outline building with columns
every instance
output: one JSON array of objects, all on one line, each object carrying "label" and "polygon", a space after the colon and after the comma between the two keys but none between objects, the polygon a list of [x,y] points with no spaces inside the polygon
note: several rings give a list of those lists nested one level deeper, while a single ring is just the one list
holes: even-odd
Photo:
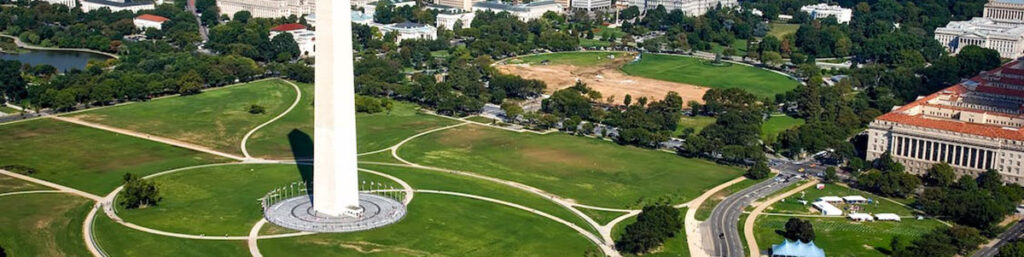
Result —
[{"label": "building with columns", "polygon": [[253,17],[266,18],[270,18],[287,17],[291,15],[302,16],[314,13],[316,8],[316,0],[218,0],[217,5],[223,15],[225,14],[233,18],[235,13],[241,11],[249,11]]},{"label": "building with columns", "polygon": [[935,39],[946,48],[948,52],[956,54],[965,47],[969,45],[974,45],[995,50],[999,52],[1001,57],[1010,59],[1021,57],[1024,52],[1024,27],[1020,24],[1000,23],[993,19],[981,17],[977,17],[967,21],[953,21],[949,23],[944,27],[936,28],[934,35]]},{"label": "building with columns", "polygon": [[942,162],[948,163],[961,175],[975,176],[990,169],[1000,172],[1006,182],[1024,184],[1024,63],[1018,60],[996,69],[986,72],[972,79],[919,99],[907,105],[895,107],[893,111],[877,118],[869,125],[868,134],[867,160],[874,160],[889,152],[896,161],[905,165],[907,171],[914,174],[923,174],[934,164]]},{"label": "building with columns", "polygon": [[42,0],[51,4],[61,4],[70,7],[77,7],[78,5],[77,0]]},{"label": "building with columns", "polygon": [[984,6],[983,17],[977,17],[967,21],[952,21],[944,27],[935,28],[935,39],[941,43],[950,53],[958,53],[964,47],[971,45],[997,50],[1003,58],[1013,59],[1024,56],[1024,0],[991,0]]}]

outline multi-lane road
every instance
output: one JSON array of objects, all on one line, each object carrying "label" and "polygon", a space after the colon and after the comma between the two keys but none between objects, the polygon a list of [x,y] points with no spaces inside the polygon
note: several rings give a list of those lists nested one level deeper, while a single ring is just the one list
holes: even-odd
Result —
[{"label": "multi-lane road", "polygon": [[[754,201],[768,196],[801,180],[795,177],[790,179],[770,179],[747,188],[726,198],[715,207],[711,215],[702,226],[703,228],[705,241],[714,243],[709,255],[720,257],[737,257],[746,255],[738,228],[739,219],[745,208]],[[783,161],[773,161],[773,168],[780,170],[780,178],[806,174],[811,175],[824,171],[822,167],[812,167],[807,163],[798,163]],[[799,173],[799,169],[804,169],[804,173]]]},{"label": "multi-lane road", "polygon": [[974,253],[971,257],[992,257],[999,253],[998,249],[1008,243],[1016,239],[1021,237],[1024,232],[1024,222],[1019,222],[1003,233],[998,237],[999,242],[991,247],[986,247]]}]

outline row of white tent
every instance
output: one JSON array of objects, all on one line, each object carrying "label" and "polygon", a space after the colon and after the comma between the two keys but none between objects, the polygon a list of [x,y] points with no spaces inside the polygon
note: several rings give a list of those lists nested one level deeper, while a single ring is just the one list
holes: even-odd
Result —
[{"label": "row of white tent", "polygon": [[876,214],[873,216],[869,214],[859,213],[852,213],[848,215],[849,219],[856,221],[870,221],[874,220],[885,221],[901,221],[900,216],[892,213],[886,213]]}]

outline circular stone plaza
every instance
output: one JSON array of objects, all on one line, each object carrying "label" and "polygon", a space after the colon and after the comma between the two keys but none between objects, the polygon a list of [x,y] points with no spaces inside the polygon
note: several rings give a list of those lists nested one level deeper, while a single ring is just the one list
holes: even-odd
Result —
[{"label": "circular stone plaza", "polygon": [[335,216],[320,214],[314,209],[311,195],[306,195],[285,199],[264,208],[264,216],[270,222],[279,226],[300,231],[319,232],[351,232],[367,230],[392,224],[402,219],[406,213],[406,208],[402,203],[390,198],[370,193],[360,193],[359,198],[362,214],[350,216]]}]

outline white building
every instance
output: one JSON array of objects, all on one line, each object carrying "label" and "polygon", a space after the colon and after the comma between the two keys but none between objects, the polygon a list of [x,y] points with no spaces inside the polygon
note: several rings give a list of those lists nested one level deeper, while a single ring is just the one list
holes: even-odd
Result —
[{"label": "white building", "polygon": [[523,4],[513,5],[495,1],[479,2],[474,4],[472,8],[473,12],[480,11],[503,12],[508,12],[518,17],[523,21],[527,21],[539,18],[541,18],[545,12],[554,12],[560,14],[564,12],[564,6],[553,1],[547,0],[549,1],[539,1]]},{"label": "white building", "polygon": [[582,10],[591,11],[598,9],[607,9],[611,7],[611,0],[571,0],[571,8],[578,10]]},{"label": "white building", "polygon": [[723,8],[731,8],[739,5],[737,0],[623,0],[629,6],[636,6],[643,10],[655,9],[660,5],[665,7],[668,11],[677,10],[681,10],[685,15],[692,16],[698,16],[703,15],[708,11],[720,6]]},{"label": "white building", "polygon": [[439,27],[443,27],[450,30],[454,29],[456,24],[461,21],[461,28],[467,28],[471,27],[471,23],[475,17],[475,13],[468,12],[466,13],[438,13],[436,19],[436,23]]},{"label": "white building", "polygon": [[949,23],[944,27],[936,28],[934,37],[938,41],[946,48],[948,52],[956,54],[965,47],[969,45],[974,45],[995,50],[999,52],[1001,57],[1010,59],[1014,58],[1021,57],[1024,52],[1024,26],[1018,24],[1000,23],[988,18],[977,17],[967,21],[953,21]]},{"label": "white building", "polygon": [[880,213],[882,214],[877,214],[876,213],[875,218],[880,221],[901,221],[901,217],[896,214],[890,213]]},{"label": "white building", "polygon": [[311,57],[315,56],[316,49],[315,48],[315,32],[309,30],[306,26],[299,24],[283,24],[271,29],[270,34],[271,39],[282,33],[288,33],[292,35],[300,50],[302,56]]},{"label": "white building", "polygon": [[835,196],[824,196],[817,199],[815,200],[821,202],[838,203],[842,203],[844,200],[842,198]]},{"label": "white building", "polygon": [[217,5],[222,13],[232,18],[236,12],[243,11],[249,11],[253,17],[266,18],[270,18],[287,17],[291,15],[295,15],[300,17],[315,12],[315,0],[217,0]]},{"label": "white building", "polygon": [[[80,0],[81,7],[85,13],[103,8],[108,8],[113,12],[123,11],[126,10],[134,12],[145,10],[150,10],[155,9],[155,3],[151,1],[115,0]],[[158,1],[157,3],[162,3],[162,1]]]},{"label": "white building", "polygon": [[809,5],[801,7],[801,11],[809,14],[812,18],[817,19],[821,19],[829,17],[835,17],[839,23],[848,23],[852,18],[852,9],[847,8],[843,8],[837,5],[829,5],[825,3],[821,3],[816,5]]},{"label": "white building", "polygon": [[921,175],[935,164],[942,162],[947,163],[955,169],[959,175],[976,176],[990,169],[998,171],[1005,182],[1024,184],[1024,64],[1018,60],[931,95],[922,97],[907,105],[895,107],[892,111],[875,119],[868,127],[867,160],[874,160],[888,153],[896,161],[904,165],[908,173]]},{"label": "white building", "polygon": [[400,43],[405,40],[412,39],[421,39],[432,40],[436,39],[437,31],[436,27],[424,24],[405,22],[401,23],[384,25],[375,25],[380,29],[382,33],[394,32],[398,33],[397,41]]},{"label": "white building", "polygon": [[831,216],[841,216],[843,213],[843,211],[831,204],[827,202],[822,201],[818,201],[813,203],[812,202],[812,206],[819,210],[822,214],[822,215]]},{"label": "white building", "polygon": [[[372,16],[374,16],[377,6],[379,1],[368,1],[357,4],[353,4],[359,9],[362,9],[365,14]],[[389,4],[395,7],[416,6],[416,1],[408,0],[380,0],[383,1],[389,1]]]},{"label": "white building", "polygon": [[851,204],[861,204],[869,202],[867,201],[869,200],[864,197],[859,195],[856,195],[852,196],[846,196],[842,198],[846,203]]},{"label": "white building", "polygon": [[70,7],[77,7],[78,5],[77,0],[42,0],[51,4],[61,4]]},{"label": "white building", "polygon": [[155,15],[147,14],[143,14],[133,19],[134,25],[139,29],[144,31],[149,28],[154,28],[161,31],[163,23],[170,19],[164,17]]},{"label": "white building", "polygon": [[847,215],[850,220],[863,222],[864,221],[871,221],[875,219],[872,215],[863,213],[851,213]]},{"label": "white building", "polygon": [[459,9],[464,10],[471,10],[475,3],[486,1],[484,0],[438,0],[434,2],[438,5],[450,7]]}]

